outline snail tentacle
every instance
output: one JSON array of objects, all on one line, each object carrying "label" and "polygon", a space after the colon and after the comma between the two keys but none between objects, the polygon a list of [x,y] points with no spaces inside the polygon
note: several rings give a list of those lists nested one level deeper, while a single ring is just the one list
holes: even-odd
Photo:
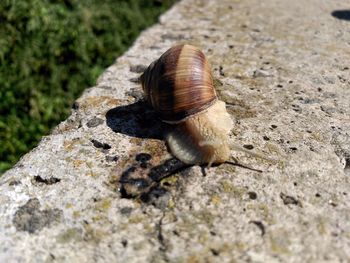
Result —
[{"label": "snail tentacle", "polygon": [[240,145],[233,142],[230,142],[230,147],[232,150],[239,151],[246,153],[251,156],[265,160],[271,162],[276,162],[276,160],[267,156],[266,155],[262,153],[257,151],[249,150],[245,148]]}]

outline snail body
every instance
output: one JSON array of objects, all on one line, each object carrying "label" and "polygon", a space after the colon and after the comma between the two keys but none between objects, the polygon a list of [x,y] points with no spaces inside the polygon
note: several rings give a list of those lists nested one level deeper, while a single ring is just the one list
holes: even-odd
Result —
[{"label": "snail body", "polygon": [[149,103],[159,115],[160,119],[164,122],[169,124],[169,129],[166,130],[165,138],[172,154],[186,164],[218,164],[227,161],[230,157],[230,153],[229,134],[233,124],[232,120],[225,107],[225,102],[218,100],[214,86],[210,66],[204,54],[196,47],[189,45],[180,45],[172,47],[168,50],[157,60],[152,63],[145,71],[140,78],[143,90]]}]

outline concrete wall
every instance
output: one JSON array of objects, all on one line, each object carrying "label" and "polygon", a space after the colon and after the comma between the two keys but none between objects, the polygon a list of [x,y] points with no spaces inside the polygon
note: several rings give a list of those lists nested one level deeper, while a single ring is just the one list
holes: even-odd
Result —
[{"label": "concrete wall", "polygon": [[[281,0],[212,1],[183,0],[161,17],[160,23],[143,32],[131,48],[103,73],[93,88],[87,89],[74,105],[71,116],[54,130],[50,136],[44,137],[38,147],[23,157],[18,164],[0,178],[0,262],[340,262],[350,258],[350,68],[350,20],[333,12],[350,8],[346,1],[334,0],[285,1]],[[240,165],[225,164],[207,169],[195,166],[178,170],[178,162],[164,162],[171,157],[162,138],[162,127],[154,113],[140,100],[142,93],[137,79],[142,71],[166,50],[177,43],[190,43],[201,48],[211,63],[218,93],[235,123],[230,140],[263,153],[278,160],[274,163],[252,157],[243,153],[231,151]],[[167,174],[170,168],[178,172],[162,180],[150,178],[150,174]],[[120,181],[125,176],[138,186],[123,185]]]}]

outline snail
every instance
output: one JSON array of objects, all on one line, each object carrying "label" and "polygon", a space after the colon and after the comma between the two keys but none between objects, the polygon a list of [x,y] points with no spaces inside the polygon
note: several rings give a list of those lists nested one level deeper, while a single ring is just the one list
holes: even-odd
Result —
[{"label": "snail", "polygon": [[182,44],[170,48],[157,60],[150,64],[149,66],[140,77],[140,81],[147,101],[157,113],[162,121],[168,124],[169,128],[165,134],[165,139],[172,154],[181,161],[186,164],[208,164],[209,167],[213,164],[220,164],[228,161],[231,156],[231,149],[243,151],[260,158],[266,158],[261,154],[247,150],[229,140],[229,134],[233,126],[233,122],[228,112],[226,111],[225,102],[218,99],[213,83],[213,79],[209,63],[202,51],[196,47],[186,44]]}]

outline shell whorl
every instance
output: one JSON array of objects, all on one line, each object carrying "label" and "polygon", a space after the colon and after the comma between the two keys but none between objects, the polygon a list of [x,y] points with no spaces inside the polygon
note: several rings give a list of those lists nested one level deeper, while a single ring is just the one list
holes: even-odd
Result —
[{"label": "shell whorl", "polygon": [[147,100],[158,113],[163,121],[172,122],[180,122],[188,117],[206,109],[214,103],[217,99],[216,93],[213,84],[210,66],[204,54],[196,47],[189,45],[180,45],[172,47],[168,50],[157,60],[152,63],[140,77],[143,89],[146,95]]}]

